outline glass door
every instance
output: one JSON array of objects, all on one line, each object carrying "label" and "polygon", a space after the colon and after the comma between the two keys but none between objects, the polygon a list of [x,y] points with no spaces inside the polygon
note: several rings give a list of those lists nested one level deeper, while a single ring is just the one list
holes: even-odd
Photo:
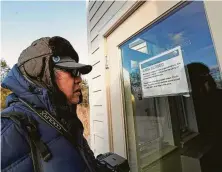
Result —
[{"label": "glass door", "polygon": [[195,169],[201,172],[215,172],[222,171],[222,165],[219,160],[222,149],[220,145],[222,137],[222,112],[221,108],[222,96],[222,82],[216,55],[207,20],[204,7],[203,2],[191,2],[185,3],[165,17],[144,30],[120,46],[122,58],[125,104],[129,158],[132,171],[179,172],[190,172],[190,169]]}]

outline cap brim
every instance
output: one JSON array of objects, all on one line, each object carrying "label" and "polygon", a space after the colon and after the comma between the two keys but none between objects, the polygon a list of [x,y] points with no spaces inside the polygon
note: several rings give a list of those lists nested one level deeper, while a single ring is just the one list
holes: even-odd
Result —
[{"label": "cap brim", "polygon": [[92,68],[92,66],[90,65],[81,64],[81,63],[72,62],[68,61],[70,62],[64,62],[55,64],[55,66],[60,67],[64,69],[77,69],[79,70],[81,74],[87,74],[91,72]]}]

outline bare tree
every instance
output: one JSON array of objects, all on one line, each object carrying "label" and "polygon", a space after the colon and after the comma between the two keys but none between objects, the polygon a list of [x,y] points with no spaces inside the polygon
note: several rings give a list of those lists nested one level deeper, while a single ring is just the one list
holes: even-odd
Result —
[{"label": "bare tree", "polygon": [[10,68],[4,59],[1,59],[1,82],[2,82],[4,78],[10,70]]},{"label": "bare tree", "polygon": [[82,105],[84,106],[88,106],[89,102],[89,94],[88,83],[86,79],[83,79],[82,83],[81,84],[82,91],[83,97]]},{"label": "bare tree", "polygon": [[[11,92],[10,90],[0,87],[1,91],[1,110],[5,108],[6,104],[5,103],[6,98]],[[7,64],[5,60],[1,59],[1,83],[2,81],[7,74],[10,70],[10,68]]]}]

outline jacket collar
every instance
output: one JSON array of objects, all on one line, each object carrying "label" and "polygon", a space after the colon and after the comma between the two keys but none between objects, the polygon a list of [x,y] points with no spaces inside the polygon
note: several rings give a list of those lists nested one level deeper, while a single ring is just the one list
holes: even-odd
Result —
[{"label": "jacket collar", "polygon": [[55,113],[55,111],[51,103],[50,98],[50,93],[47,89],[39,87],[34,84],[30,82],[26,79],[25,78],[19,70],[17,64],[13,66],[13,67],[3,81],[1,85],[4,88],[11,90],[14,94],[8,96],[7,101],[7,105],[8,107],[10,103],[14,102],[16,98],[19,98],[25,101],[31,105],[35,108],[41,108],[45,109],[49,112],[53,114]]}]

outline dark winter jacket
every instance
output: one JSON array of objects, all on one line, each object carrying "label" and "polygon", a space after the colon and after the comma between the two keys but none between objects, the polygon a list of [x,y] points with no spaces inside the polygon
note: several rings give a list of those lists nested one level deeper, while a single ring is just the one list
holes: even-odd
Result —
[{"label": "dark winter jacket", "polygon": [[[43,121],[32,111],[28,108],[21,102],[17,99],[19,98],[25,101],[37,109],[39,108],[47,110],[51,115],[57,115],[55,108],[53,108],[50,98],[48,90],[43,88],[38,87],[34,85],[26,80],[18,69],[17,65],[15,65],[4,80],[2,84],[2,87],[10,89],[13,93],[7,97],[7,108],[2,111],[2,114],[15,111],[16,112],[20,112],[34,119],[38,122],[38,130],[42,140],[48,147],[53,157],[47,162],[41,161],[41,165],[44,172],[82,172],[86,171],[87,167],[85,162],[79,154],[78,150],[65,138],[60,134],[52,127],[47,124]],[[30,151],[30,147],[27,141],[24,136],[24,133],[19,130],[16,125],[13,121],[8,119],[2,118],[1,123],[1,166],[2,172],[8,171],[13,172],[33,172],[33,166]],[[76,132],[76,139],[79,144],[85,144],[88,146],[83,136],[83,131],[82,124],[79,120],[74,113],[73,118],[75,118],[74,121],[76,120],[80,127],[75,127],[78,128],[78,132]],[[65,109],[63,113],[69,113],[71,112]],[[88,150],[89,152],[92,150]]]}]

